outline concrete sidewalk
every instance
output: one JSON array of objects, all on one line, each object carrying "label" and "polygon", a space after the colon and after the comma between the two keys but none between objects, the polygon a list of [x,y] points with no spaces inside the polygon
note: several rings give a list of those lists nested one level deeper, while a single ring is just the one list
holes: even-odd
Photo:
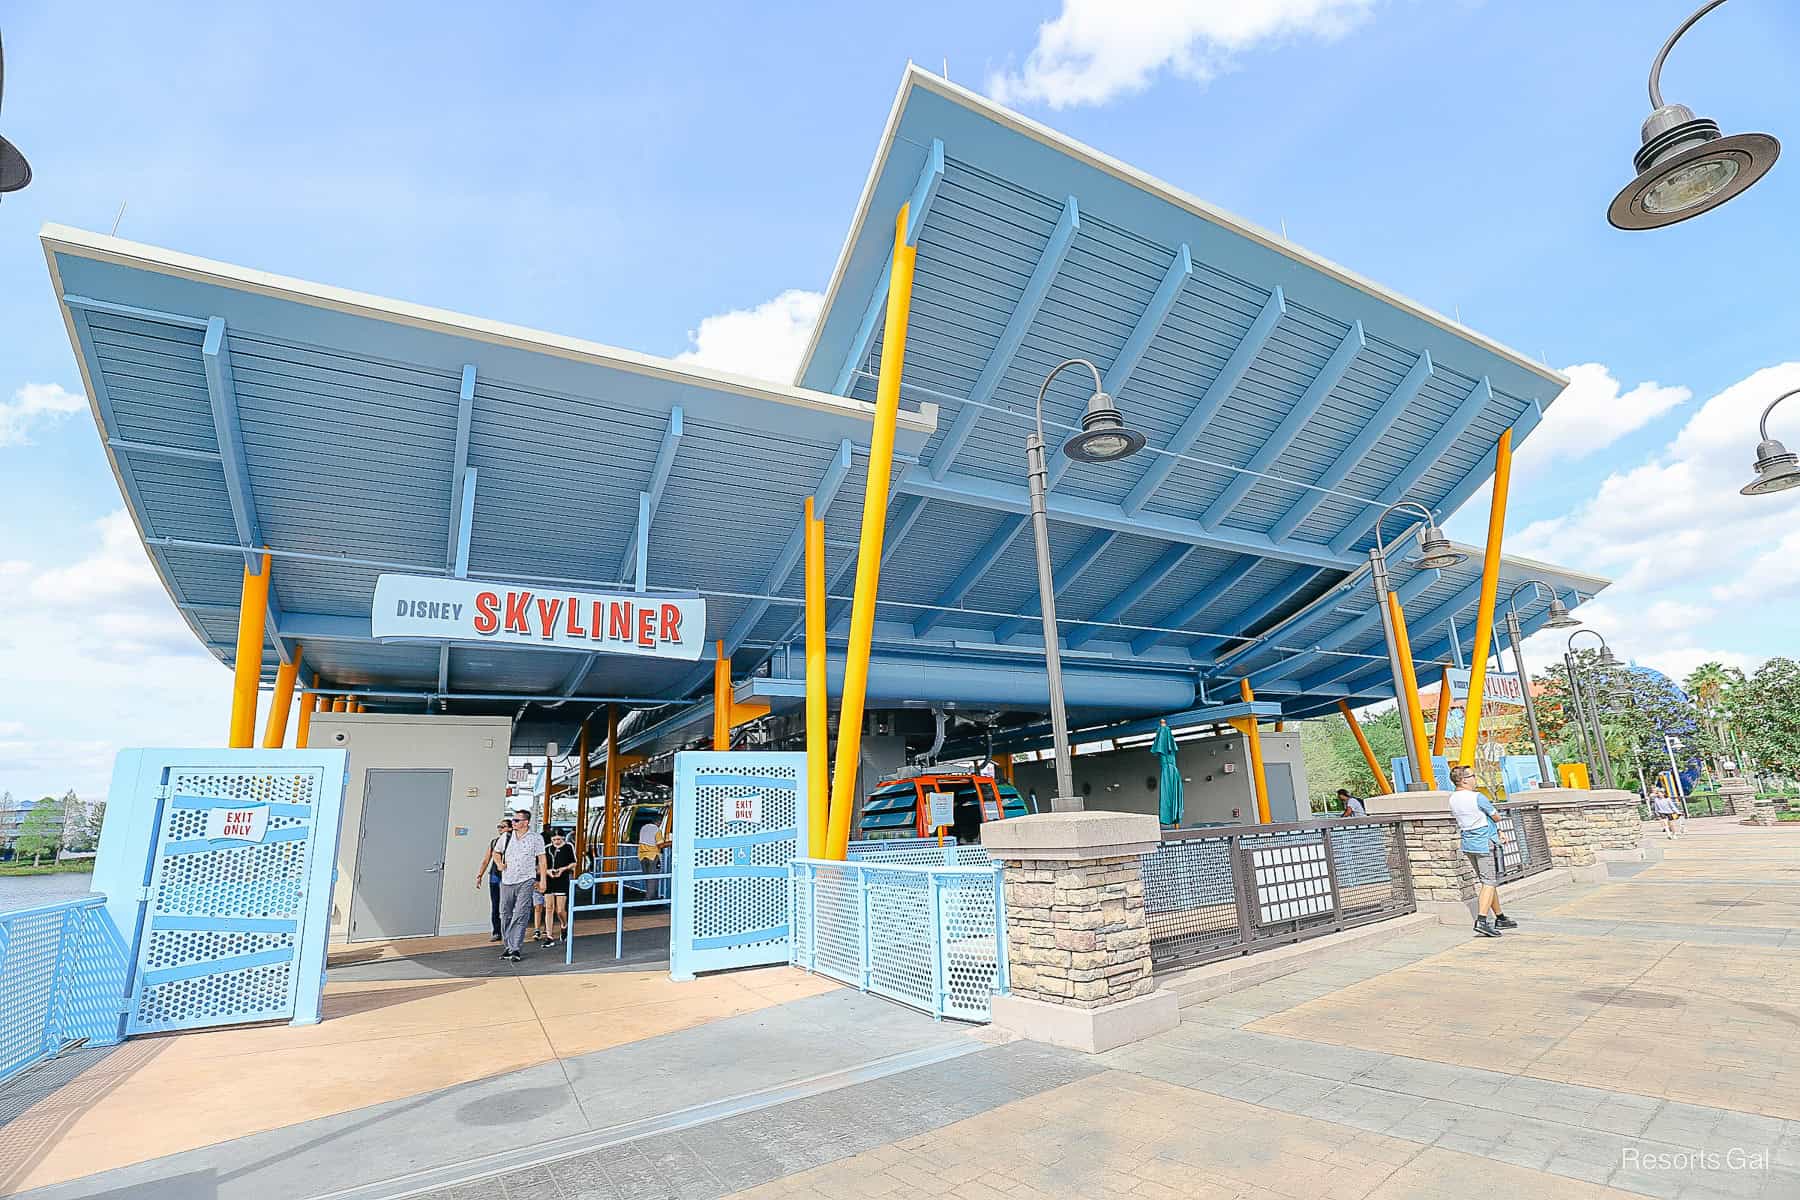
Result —
[{"label": "concrete sidewalk", "polygon": [[[250,1200],[543,1197],[558,1200],[807,1196],[1191,1196],[1259,1200],[1651,1196],[1800,1198],[1800,950],[1783,911],[1800,889],[1800,831],[1697,822],[1660,863],[1616,865],[1608,882],[1560,889],[1508,905],[1523,927],[1499,941],[1472,939],[1464,929],[1429,925],[1186,1009],[1181,1027],[1155,1039],[1094,1057],[1012,1043],[840,989],[254,1134],[26,1192],[34,1200]],[[51,1162],[105,1150],[103,1143],[46,1130]],[[618,1023],[567,993],[560,1014],[595,1031]],[[818,983],[782,970],[700,981],[747,988],[757,979]],[[546,980],[507,981],[530,994]]]}]

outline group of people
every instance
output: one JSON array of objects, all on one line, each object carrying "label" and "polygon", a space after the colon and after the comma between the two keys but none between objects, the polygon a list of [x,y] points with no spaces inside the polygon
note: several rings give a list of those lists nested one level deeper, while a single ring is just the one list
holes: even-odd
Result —
[{"label": "group of people", "polygon": [[527,938],[543,947],[553,947],[568,935],[568,891],[577,864],[575,851],[564,829],[550,829],[549,840],[531,828],[531,810],[519,809],[499,822],[474,882],[478,889],[485,878],[490,890],[492,941],[503,943],[502,960],[519,963]]}]

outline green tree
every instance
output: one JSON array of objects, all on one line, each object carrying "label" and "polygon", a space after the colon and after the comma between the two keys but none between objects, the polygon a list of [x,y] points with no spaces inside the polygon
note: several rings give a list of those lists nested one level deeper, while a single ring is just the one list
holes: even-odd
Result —
[{"label": "green tree", "polygon": [[1717,662],[1706,662],[1692,671],[1683,682],[1700,713],[1701,739],[1715,778],[1723,778],[1723,759],[1733,755],[1731,722],[1728,695],[1745,680],[1741,669],[1727,667]]},{"label": "green tree", "polygon": [[1726,699],[1733,728],[1740,733],[1744,750],[1757,763],[1769,771],[1790,778],[1800,776],[1800,664],[1783,656],[1768,659],[1750,678],[1727,686]]},{"label": "green tree", "polygon": [[53,797],[46,796],[36,801],[26,813],[22,821],[19,834],[14,843],[15,857],[31,856],[35,865],[45,855],[55,855],[61,844],[61,802]]}]

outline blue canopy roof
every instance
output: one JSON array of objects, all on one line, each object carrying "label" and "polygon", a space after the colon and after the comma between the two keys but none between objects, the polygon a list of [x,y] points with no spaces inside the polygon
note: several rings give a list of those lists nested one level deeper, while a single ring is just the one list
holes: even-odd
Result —
[{"label": "blue canopy roof", "polygon": [[[918,255],[870,703],[943,702],[1010,711],[1042,708],[1043,682],[1021,449],[1030,405],[1047,370],[1068,355],[1092,358],[1149,450],[1120,464],[1053,466],[1050,517],[1072,702],[1080,719],[1118,719],[1186,708],[1245,676],[1294,715],[1389,694],[1363,566],[1377,512],[1402,497],[1448,513],[1488,479],[1500,432],[1526,438],[1565,383],[1558,373],[938,78],[908,70],[796,385],[770,385],[591,343],[289,279],[53,225],[42,233],[52,279],[119,487],[172,599],[204,645],[230,663],[243,550],[267,544],[275,556],[266,671],[300,645],[319,689],[368,692],[370,705],[526,712],[519,739],[557,737],[599,702],[705,704],[711,665],[484,644],[381,644],[368,636],[373,581],[384,570],[602,588],[632,583],[641,503],[650,515],[648,584],[707,596],[709,639],[724,640],[747,689],[780,696],[798,675],[800,508],[812,493],[828,519],[834,653],[842,651],[896,211],[905,202]],[[1476,567],[1418,574],[1396,567],[1421,660],[1443,659],[1450,621],[1470,618]],[[1056,443],[1072,428],[1091,384],[1070,371],[1051,389],[1045,411]],[[1576,604],[1606,581],[1536,564],[1508,564],[1509,579],[1539,576]],[[1520,610],[1528,626],[1543,617],[1543,598]]]}]

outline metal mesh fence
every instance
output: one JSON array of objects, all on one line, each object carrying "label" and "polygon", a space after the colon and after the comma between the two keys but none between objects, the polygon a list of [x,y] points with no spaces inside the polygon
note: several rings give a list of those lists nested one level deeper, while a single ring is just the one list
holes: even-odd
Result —
[{"label": "metal mesh fence", "polygon": [[1499,810],[1500,841],[1497,850],[1499,858],[1499,876],[1502,883],[1512,882],[1549,869],[1552,865],[1550,852],[1541,809],[1534,805],[1508,805]]},{"label": "metal mesh fence", "polygon": [[1147,921],[1154,967],[1189,966],[1264,949],[1414,911],[1415,906],[1400,822],[1391,820],[1363,819],[1175,832],[1142,860]]},{"label": "metal mesh fence", "polygon": [[0,1082],[77,1041],[108,1045],[117,1043],[126,972],[126,953],[105,915],[102,898],[93,897],[0,914]]},{"label": "metal mesh fence", "polygon": [[990,996],[1005,989],[1003,894],[999,867],[961,867],[888,862],[797,860],[790,867],[793,964],[937,1015],[982,1022],[990,1018]]},{"label": "metal mesh fence", "polygon": [[990,859],[984,847],[978,844],[960,844],[948,839],[942,845],[934,838],[858,840],[849,844],[848,859],[873,863],[964,866],[988,866]]}]

